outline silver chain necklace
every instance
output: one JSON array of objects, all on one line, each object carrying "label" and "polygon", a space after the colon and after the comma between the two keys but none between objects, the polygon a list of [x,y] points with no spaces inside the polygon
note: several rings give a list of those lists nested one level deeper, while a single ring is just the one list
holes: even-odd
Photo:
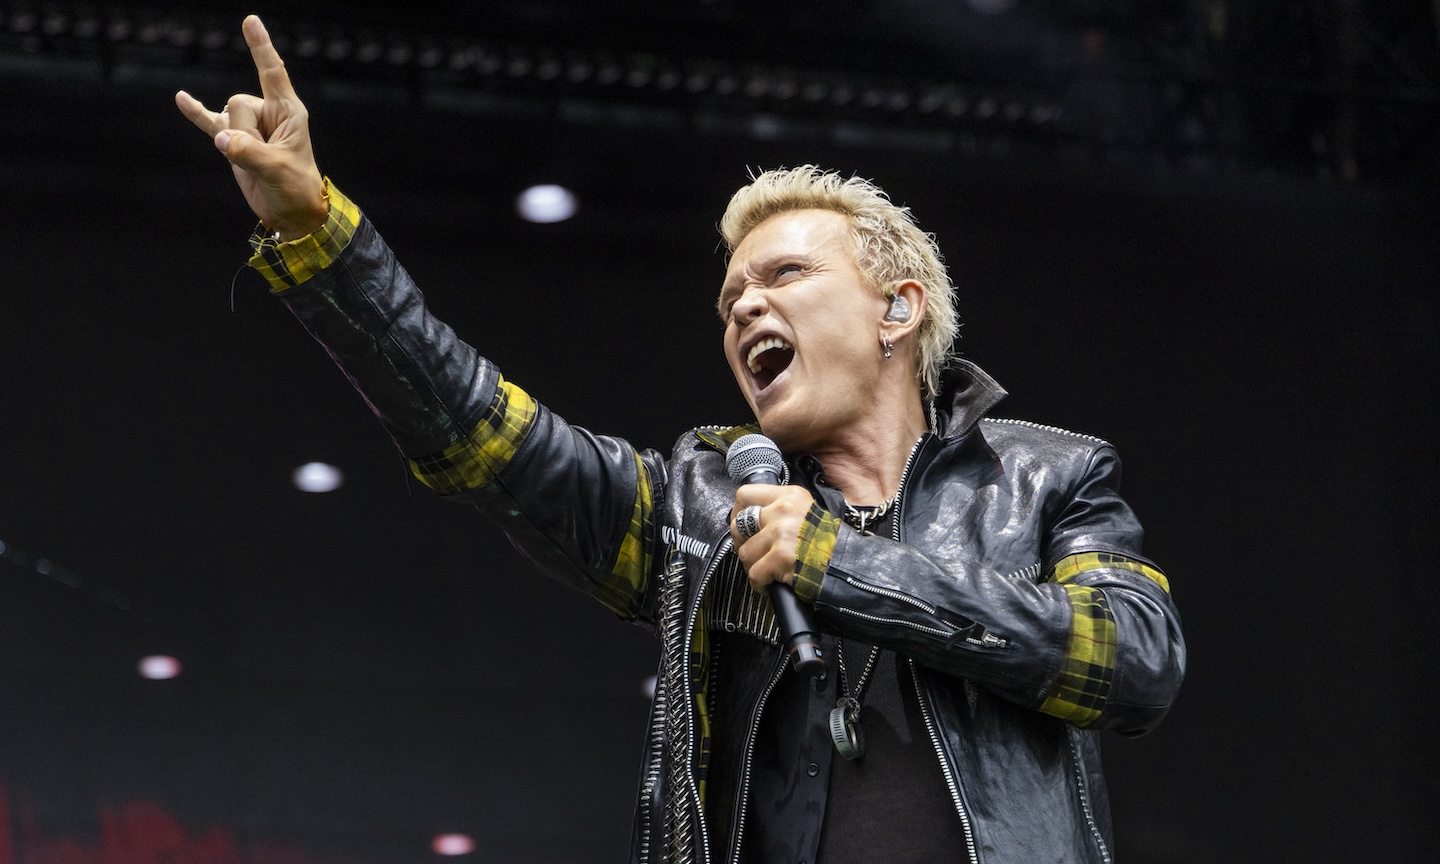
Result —
[{"label": "silver chain necklace", "polygon": [[844,644],[842,638],[836,643],[841,695],[829,717],[832,740],[839,754],[847,760],[855,760],[864,755],[865,745],[863,731],[859,722],[861,705],[859,701],[874,669],[880,652],[879,646],[872,646],[865,666],[853,690],[848,685],[844,656]]},{"label": "silver chain necklace", "polygon": [[870,526],[882,520],[897,502],[899,494],[898,489],[895,494],[877,506],[864,506],[858,507],[846,501],[844,503],[845,511],[842,515],[843,520],[858,531],[865,535],[874,533],[869,530]]}]

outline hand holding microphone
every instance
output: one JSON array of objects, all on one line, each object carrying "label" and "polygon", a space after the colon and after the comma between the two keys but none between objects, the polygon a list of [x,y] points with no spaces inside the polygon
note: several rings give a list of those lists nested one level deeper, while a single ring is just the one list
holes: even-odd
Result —
[{"label": "hand holding microphone", "polygon": [[[739,507],[735,515],[736,531],[740,539],[737,550],[754,584],[758,572],[771,573],[768,591],[785,644],[797,672],[815,678],[824,673],[824,662],[820,651],[818,629],[812,622],[810,611],[801,604],[790,585],[780,580],[781,575],[792,572],[799,535],[799,521],[808,510],[809,493],[796,487],[786,487],[770,497],[769,507],[785,496],[805,497],[805,503],[792,529],[788,525],[781,528],[772,543],[757,551],[750,548],[748,541],[760,534],[765,527],[760,524],[761,505],[754,503]],[[731,478],[742,485],[779,485],[783,469],[783,459],[775,443],[761,434],[741,436],[730,448],[727,457],[727,470]],[[737,505],[744,502],[737,496]]]}]

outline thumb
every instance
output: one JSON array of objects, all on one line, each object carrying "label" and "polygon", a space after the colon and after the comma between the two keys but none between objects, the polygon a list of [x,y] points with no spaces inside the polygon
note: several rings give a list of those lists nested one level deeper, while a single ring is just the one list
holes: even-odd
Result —
[{"label": "thumb", "polygon": [[255,167],[252,163],[262,155],[263,145],[257,151],[257,145],[263,144],[242,131],[234,130],[221,130],[215,137],[214,141],[215,145],[227,158],[232,163],[242,168],[251,169]]}]

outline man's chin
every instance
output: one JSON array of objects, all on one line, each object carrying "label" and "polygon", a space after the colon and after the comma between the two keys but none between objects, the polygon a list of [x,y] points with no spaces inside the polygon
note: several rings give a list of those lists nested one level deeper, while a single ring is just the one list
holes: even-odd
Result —
[{"label": "man's chin", "polygon": [[805,438],[792,418],[785,417],[782,412],[770,411],[757,414],[762,433],[773,441],[784,453],[796,452],[805,448]]}]

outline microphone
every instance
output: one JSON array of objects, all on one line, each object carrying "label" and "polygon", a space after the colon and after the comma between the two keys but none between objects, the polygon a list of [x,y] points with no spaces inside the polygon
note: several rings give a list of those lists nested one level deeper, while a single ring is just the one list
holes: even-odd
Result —
[{"label": "microphone", "polygon": [[[768,590],[785,645],[797,673],[810,677],[821,677],[826,667],[820,650],[818,630],[811,620],[811,612],[801,604],[790,585],[777,581],[771,583]],[[739,484],[779,485],[784,463],[778,446],[765,435],[747,434],[736,440],[729,448],[726,459],[727,474]]]}]

